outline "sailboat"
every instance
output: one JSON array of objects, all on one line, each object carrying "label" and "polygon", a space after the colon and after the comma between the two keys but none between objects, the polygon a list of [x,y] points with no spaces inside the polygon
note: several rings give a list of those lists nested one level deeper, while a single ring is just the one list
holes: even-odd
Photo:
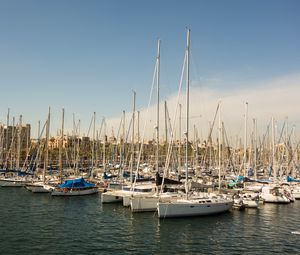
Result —
[{"label": "sailboat", "polygon": [[260,196],[262,200],[266,203],[290,203],[291,201],[289,198],[289,194],[281,187],[277,185],[266,185],[268,186],[263,186],[262,189]]},{"label": "sailboat", "polygon": [[85,181],[84,178],[79,178],[77,179],[67,180],[62,184],[58,185],[52,192],[51,195],[54,196],[71,196],[86,195],[98,193],[98,188],[95,184]]},{"label": "sailboat", "polygon": [[133,174],[134,154],[134,131],[135,113],[135,109],[136,93],[137,92],[133,91],[133,104],[132,123],[132,127],[131,156],[131,161],[130,180],[130,185],[122,185],[122,188],[117,190],[110,190],[101,194],[101,202],[104,203],[114,203],[123,202],[123,197],[129,195],[127,194],[131,194],[131,191],[130,191],[133,179],[132,174]]},{"label": "sailboat", "polygon": [[[130,181],[128,185],[123,185],[121,189],[108,191],[101,194],[101,202],[104,203],[112,203],[123,202],[124,207],[125,206],[129,206],[130,204],[130,199],[131,195],[136,193],[141,194],[152,192],[155,188],[155,185],[148,183],[141,183],[134,185],[133,182],[133,175],[134,157],[135,159],[134,152],[134,129],[135,113],[135,109],[136,93],[134,90],[133,95],[133,105],[132,126],[132,131],[131,152],[131,158],[130,177]],[[137,173],[136,176],[134,177],[137,177]]]},{"label": "sailboat", "polygon": [[[161,178],[159,174],[159,116],[159,99],[160,65],[160,40],[158,40],[157,53],[156,64],[155,69],[157,94],[156,111],[156,157],[156,187],[152,191],[147,193],[143,192],[144,193],[134,193],[129,197],[131,210],[133,212],[157,211],[157,204],[160,198],[168,201],[174,197],[178,197],[178,193],[172,192],[167,192],[159,193],[159,188],[162,182]],[[169,184],[170,183],[175,184],[182,184],[181,182],[170,180]],[[165,180],[165,185],[168,182]]]},{"label": "sailboat", "polygon": [[45,155],[43,172],[42,181],[34,181],[31,183],[26,184],[26,189],[34,193],[49,193],[54,189],[54,185],[47,184],[46,181],[46,174],[48,163],[48,143],[49,139],[50,121],[50,109],[49,107],[48,117],[46,123],[46,130],[45,149]]},{"label": "sailboat", "polygon": [[[11,144],[9,149],[7,148],[5,164],[5,170],[1,171],[3,174],[0,178],[0,187],[22,187],[24,186],[32,180],[32,175],[27,172],[20,169],[20,151],[21,137],[22,119],[22,115],[20,115],[20,119],[18,125],[16,126],[14,125],[14,121],[15,119],[13,117],[13,132],[11,140]],[[9,170],[7,165],[8,161],[8,155],[13,153],[13,147],[15,136],[17,136],[17,155],[16,166],[13,166],[13,162],[11,158],[11,161],[10,166],[10,170]],[[9,126],[9,111],[8,113],[7,130]],[[8,147],[8,143],[7,141],[7,145]]]},{"label": "sailboat", "polygon": [[195,216],[216,214],[225,212],[229,210],[233,205],[233,201],[225,196],[213,196],[211,195],[209,196],[201,194],[189,194],[188,185],[188,158],[189,124],[189,70],[190,48],[190,31],[188,28],[187,33],[187,43],[185,61],[186,59],[186,105],[186,133],[185,131],[186,139],[186,147],[185,158],[186,176],[185,181],[186,193],[185,197],[180,197],[176,199],[172,199],[168,201],[159,201],[157,211],[158,209],[158,218],[177,217],[182,217]]},{"label": "sailboat", "polygon": [[70,180],[65,180],[63,184],[62,181],[62,173],[63,169],[62,152],[63,147],[64,131],[64,109],[62,109],[62,120],[61,139],[59,149],[59,160],[60,176],[60,180],[61,184],[58,185],[51,193],[52,196],[71,196],[86,195],[98,193],[98,188],[95,184],[88,182],[83,178],[72,179]]},{"label": "sailboat", "polygon": [[[5,176],[0,178],[0,187],[24,187],[26,184],[27,183],[31,182],[32,176],[28,176],[25,172],[25,177],[22,172],[11,172],[7,171]],[[11,177],[6,176],[10,174],[11,173],[14,175]],[[18,175],[15,175],[16,174]]]}]

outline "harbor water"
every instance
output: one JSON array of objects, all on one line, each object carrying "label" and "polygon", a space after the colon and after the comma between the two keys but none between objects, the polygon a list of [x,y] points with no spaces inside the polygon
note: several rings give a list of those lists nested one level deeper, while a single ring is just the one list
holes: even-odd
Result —
[{"label": "harbor water", "polygon": [[116,204],[101,204],[100,194],[88,196],[66,197],[52,197],[48,194],[34,194],[23,188],[0,188],[0,207],[1,211],[0,224],[0,254],[73,254],[195,254],[300,254],[300,236],[291,232],[300,231],[300,200],[287,205],[273,204],[262,204],[259,209],[247,209],[243,211],[231,211],[221,215],[176,219],[160,219],[153,213],[131,213],[130,209]]}]

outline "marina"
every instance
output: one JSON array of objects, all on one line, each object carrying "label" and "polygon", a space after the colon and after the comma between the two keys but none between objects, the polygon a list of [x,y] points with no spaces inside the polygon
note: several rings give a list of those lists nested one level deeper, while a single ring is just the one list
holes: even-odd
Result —
[{"label": "marina", "polygon": [[299,112],[300,78],[300,15],[300,1],[294,0],[237,1],[161,0],[144,1],[136,0],[121,1],[89,0],[40,1],[2,0],[0,4],[0,71],[0,255],[148,254],[189,254],[218,255],[237,254],[292,255],[300,254],[300,118]]}]

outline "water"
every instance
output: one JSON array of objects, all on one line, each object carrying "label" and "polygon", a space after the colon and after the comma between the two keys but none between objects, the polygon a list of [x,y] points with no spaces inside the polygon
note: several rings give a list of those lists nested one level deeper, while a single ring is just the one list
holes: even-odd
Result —
[{"label": "water", "polygon": [[154,213],[146,213],[132,214],[130,210],[119,205],[101,205],[100,195],[95,195],[79,197],[52,197],[48,194],[34,194],[23,188],[0,188],[0,254],[65,254],[184,254],[300,254],[300,235],[292,235],[291,231],[300,231],[300,201],[286,205],[266,204],[261,206],[260,210],[250,209],[243,212],[235,211],[216,216],[159,220]]}]

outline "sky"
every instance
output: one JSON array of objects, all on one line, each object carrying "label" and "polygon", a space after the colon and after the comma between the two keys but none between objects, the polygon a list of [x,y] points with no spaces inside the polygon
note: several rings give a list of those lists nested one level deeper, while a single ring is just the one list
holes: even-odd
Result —
[{"label": "sky", "polygon": [[230,0],[226,1],[218,0],[207,1],[199,0],[158,1],[118,0],[55,0],[51,1],[37,0],[0,0],[0,85],[1,91],[0,110],[0,123],[6,123],[7,108],[10,108],[11,122],[14,115],[17,120],[22,115],[23,121],[32,125],[32,137],[37,136],[37,122],[46,120],[48,107],[51,107],[51,131],[53,135],[60,128],[61,108],[65,109],[66,130],[71,133],[73,116],[81,121],[81,134],[87,134],[94,111],[97,115],[96,124],[99,129],[103,117],[115,124],[120,119],[123,109],[129,114],[132,109],[132,90],[137,92],[137,108],[143,116],[148,104],[156,58],[157,39],[161,39],[161,82],[160,95],[161,101],[168,100],[171,115],[175,105],[175,100],[178,88],[186,45],[186,28],[191,28],[191,116],[202,116],[198,122],[191,120],[195,125],[204,126],[212,119],[218,101],[222,100],[224,121],[234,136],[239,133],[245,102],[249,102],[249,118],[260,118],[260,123],[267,125],[272,116],[282,123],[285,117],[289,116],[290,126],[300,126],[299,102],[296,94],[300,95],[299,83],[300,67],[300,2],[296,0]]}]

